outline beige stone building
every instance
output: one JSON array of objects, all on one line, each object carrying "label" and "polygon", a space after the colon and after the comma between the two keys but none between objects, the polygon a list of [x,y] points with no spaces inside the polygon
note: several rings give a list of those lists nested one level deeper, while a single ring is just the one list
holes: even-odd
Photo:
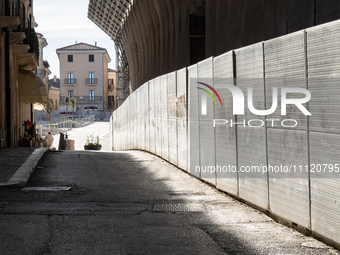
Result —
[{"label": "beige stone building", "polygon": [[108,102],[109,110],[111,110],[113,111],[117,109],[117,102],[116,83],[116,71],[112,69],[109,68],[108,71]]},{"label": "beige stone building", "polygon": [[108,84],[108,64],[111,60],[109,55],[106,49],[84,43],[78,43],[76,44],[57,49],[57,53],[60,61],[60,104],[64,109],[65,105],[64,102],[65,96],[74,97],[77,101],[77,106],[80,110],[87,109],[109,110],[108,91],[109,93]]},{"label": "beige stone building", "polygon": [[33,0],[0,0],[0,65],[0,149],[6,147],[15,147],[20,145],[24,134],[23,121],[27,120],[34,122],[33,104],[37,102],[42,103],[47,101],[48,96],[47,87],[41,79],[35,72],[38,66],[39,52],[39,45],[37,36],[34,29]]},{"label": "beige stone building", "polygon": [[49,80],[48,82],[49,94],[49,98],[53,99],[55,110],[59,110],[60,102],[60,79],[58,79],[55,75],[54,78]]}]

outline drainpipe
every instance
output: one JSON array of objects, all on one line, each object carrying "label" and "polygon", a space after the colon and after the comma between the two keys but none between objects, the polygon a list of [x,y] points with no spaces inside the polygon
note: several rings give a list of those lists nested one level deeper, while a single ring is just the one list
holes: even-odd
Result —
[{"label": "drainpipe", "polygon": [[6,27],[5,32],[5,64],[6,72],[5,70],[6,86],[6,116],[7,142],[7,148],[11,147],[11,95],[10,76],[10,62],[9,43],[9,31]]}]

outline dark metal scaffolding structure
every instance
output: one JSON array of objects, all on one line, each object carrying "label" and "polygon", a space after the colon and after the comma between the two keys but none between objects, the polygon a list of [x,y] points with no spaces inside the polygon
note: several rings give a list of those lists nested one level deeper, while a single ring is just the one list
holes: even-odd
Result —
[{"label": "dark metal scaffolding structure", "polygon": [[122,41],[121,31],[122,29],[122,25],[128,14],[132,0],[90,0],[89,4],[88,13],[88,18],[96,24],[100,28],[112,38],[114,42],[116,51],[119,55],[119,67],[117,72],[120,82],[125,85],[123,89],[126,95],[129,93],[129,88],[130,72],[128,63]]}]

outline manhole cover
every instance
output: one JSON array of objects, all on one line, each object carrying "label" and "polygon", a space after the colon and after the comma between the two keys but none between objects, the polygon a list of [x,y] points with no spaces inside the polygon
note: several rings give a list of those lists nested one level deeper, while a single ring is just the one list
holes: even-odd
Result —
[{"label": "manhole cover", "polygon": [[23,191],[67,191],[71,189],[71,187],[26,187],[21,190]]},{"label": "manhole cover", "polygon": [[204,210],[203,205],[201,204],[155,204],[153,207],[153,211],[156,212],[203,212]]}]

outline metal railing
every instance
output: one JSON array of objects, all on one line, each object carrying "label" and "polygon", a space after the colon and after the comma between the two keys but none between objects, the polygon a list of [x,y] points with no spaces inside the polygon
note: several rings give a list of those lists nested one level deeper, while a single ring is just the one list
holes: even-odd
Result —
[{"label": "metal railing", "polygon": [[86,84],[89,85],[96,85],[97,83],[97,78],[86,78]]},{"label": "metal railing", "polygon": [[23,44],[27,44],[31,47],[30,48],[28,52],[29,53],[34,53],[37,59],[39,59],[39,44],[37,36],[35,30],[32,28],[26,28],[25,31],[26,37],[23,42]]},{"label": "metal railing", "polygon": [[95,115],[91,115],[91,116],[79,118],[75,118],[74,120],[68,119],[64,121],[57,121],[54,119],[52,119],[52,123],[50,124],[49,124],[45,121],[37,121],[37,130],[38,128],[40,134],[46,134],[50,131],[52,134],[56,134],[70,130],[74,128],[77,128],[86,126],[95,122],[96,118],[96,116]]},{"label": "metal railing", "polygon": [[76,83],[76,78],[65,78],[65,85],[75,85]]},{"label": "metal railing", "polygon": [[[77,103],[90,102],[101,102],[103,101],[103,97],[101,96],[73,96],[73,98],[75,98],[77,102]],[[61,96],[60,98],[60,102],[62,102],[62,104],[65,100],[65,96]]]}]

